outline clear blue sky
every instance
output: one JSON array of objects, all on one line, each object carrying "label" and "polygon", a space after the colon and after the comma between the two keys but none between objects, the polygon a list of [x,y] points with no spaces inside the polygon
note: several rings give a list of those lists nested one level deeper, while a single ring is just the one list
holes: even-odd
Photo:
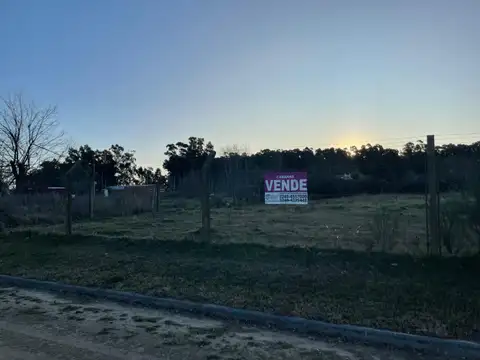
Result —
[{"label": "clear blue sky", "polygon": [[289,0],[0,0],[0,95],[21,91],[37,102],[57,104],[63,128],[79,144],[88,143],[95,147],[106,147],[115,142],[136,150],[139,163],[161,166],[165,144],[200,135],[212,141],[218,149],[230,144],[246,145],[252,152],[261,148],[322,147],[334,144],[343,146],[378,140],[397,145],[410,137],[430,133],[442,135],[445,141],[478,140],[474,136],[462,138],[450,134],[480,133],[480,0],[475,0]]}]

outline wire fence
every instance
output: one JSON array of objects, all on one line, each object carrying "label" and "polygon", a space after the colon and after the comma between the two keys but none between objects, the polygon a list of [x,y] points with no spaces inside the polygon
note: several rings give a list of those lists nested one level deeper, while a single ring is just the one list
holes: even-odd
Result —
[{"label": "wire fence", "polygon": [[[450,192],[441,194],[439,201],[443,210],[439,215],[442,257],[429,257],[429,248],[425,194],[365,194],[327,198],[310,198],[307,205],[267,205],[263,203],[263,188],[256,173],[238,175],[233,182],[216,181],[203,170],[166,192],[158,185],[138,187],[111,188],[108,194],[72,194],[61,190],[47,194],[13,195],[0,197],[0,211],[4,228],[1,244],[0,272],[48,280],[59,280],[74,284],[133,291],[150,295],[165,296],[342,323],[370,326],[419,334],[473,339],[480,323],[480,305],[472,299],[480,299],[480,286],[475,276],[480,270],[479,257],[472,257],[480,248],[473,222],[474,207],[464,205],[480,203],[473,193]],[[72,228],[67,230],[68,218]]]},{"label": "wire fence", "polygon": [[283,205],[279,206],[265,205],[263,201],[263,188],[253,184],[230,186],[211,186],[208,190],[208,205],[204,204],[200,177],[199,173],[196,182],[192,180],[183,184],[175,191],[166,191],[155,185],[148,186],[116,188],[109,191],[108,195],[103,192],[95,194],[93,198],[88,194],[73,194],[69,216],[66,190],[46,194],[12,195],[0,197],[0,208],[3,227],[10,230],[30,228],[61,233],[68,232],[66,221],[71,216],[73,233],[88,235],[125,236],[136,238],[151,238],[164,240],[201,239],[202,215],[207,205],[213,231],[208,241],[223,243],[259,243],[277,246],[295,245],[312,247],[371,251],[376,250],[419,254],[427,252],[426,231],[426,211],[425,196],[421,194],[398,195],[392,194],[362,195],[324,199],[311,198],[306,206]]}]

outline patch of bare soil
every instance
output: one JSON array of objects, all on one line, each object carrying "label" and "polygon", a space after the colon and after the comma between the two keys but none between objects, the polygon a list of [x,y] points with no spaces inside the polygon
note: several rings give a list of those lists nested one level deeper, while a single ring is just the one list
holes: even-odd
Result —
[{"label": "patch of bare soil", "polygon": [[84,360],[136,359],[143,360],[156,359],[257,360],[263,359],[372,360],[411,360],[424,359],[419,355],[344,343],[337,341],[315,339],[241,325],[135,307],[129,307],[107,302],[93,302],[82,298],[62,297],[48,293],[3,287],[0,291],[0,360],[40,360],[61,359]]}]

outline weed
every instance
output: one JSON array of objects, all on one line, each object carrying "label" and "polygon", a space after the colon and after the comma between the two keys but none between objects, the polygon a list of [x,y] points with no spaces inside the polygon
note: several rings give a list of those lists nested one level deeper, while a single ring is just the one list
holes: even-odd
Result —
[{"label": "weed", "polygon": [[398,211],[393,210],[385,206],[379,206],[376,210],[370,224],[370,229],[374,242],[367,240],[366,247],[370,252],[374,246],[380,246],[382,252],[390,251],[393,248],[396,237],[398,233],[399,225],[399,215]]},{"label": "weed", "polygon": [[468,210],[468,217],[471,228],[475,234],[477,239],[477,251],[480,255],[480,179],[474,186],[471,195],[473,197],[473,201],[469,202]]},{"label": "weed", "polygon": [[468,207],[466,207],[464,203],[456,201],[446,201],[440,208],[440,232],[441,242],[449,254],[453,255],[457,255],[463,251],[467,250],[468,244],[467,238],[468,236],[467,230],[468,224]]}]

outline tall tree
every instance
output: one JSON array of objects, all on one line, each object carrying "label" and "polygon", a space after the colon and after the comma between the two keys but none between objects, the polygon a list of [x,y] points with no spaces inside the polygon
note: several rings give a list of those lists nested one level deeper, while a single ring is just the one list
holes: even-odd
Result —
[{"label": "tall tree", "polygon": [[139,185],[147,185],[160,183],[160,184],[164,185],[165,180],[161,173],[161,170],[158,168],[154,169],[151,167],[143,167],[141,166],[137,168],[136,172],[137,178],[136,183]]},{"label": "tall tree", "polygon": [[112,160],[115,165],[115,171],[116,183],[119,185],[129,185],[135,183],[136,167],[136,159],[133,151],[125,151],[124,147],[117,144],[110,146],[109,152],[112,154]]},{"label": "tall tree", "polygon": [[167,150],[164,154],[168,157],[164,162],[163,167],[168,171],[176,186],[181,178],[185,177],[192,172],[199,171],[202,167],[209,154],[213,154],[215,150],[213,145],[210,141],[205,144],[204,138],[194,137],[190,137],[187,142],[189,143],[179,142],[166,145]]},{"label": "tall tree", "polygon": [[32,102],[25,100],[22,94],[16,94],[9,97],[0,99],[0,160],[6,175],[10,182],[14,184],[17,191],[22,191],[26,187],[28,175],[39,165],[44,161],[52,158],[52,154],[57,154],[63,151],[65,144],[64,133],[60,131],[57,119],[57,110],[55,106],[38,107]]}]

